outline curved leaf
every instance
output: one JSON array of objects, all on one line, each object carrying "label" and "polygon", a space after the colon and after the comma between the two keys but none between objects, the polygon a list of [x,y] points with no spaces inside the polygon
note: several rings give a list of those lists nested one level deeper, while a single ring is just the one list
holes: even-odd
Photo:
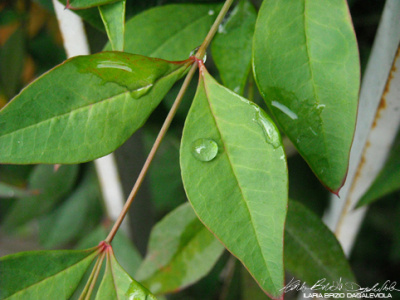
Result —
[{"label": "curved leaf", "polygon": [[125,51],[152,57],[157,57],[169,60],[182,60],[188,58],[192,50],[200,45],[203,41],[214,21],[220,9],[221,5],[205,4],[173,4],[150,9],[132,18],[126,23],[125,42]]},{"label": "curved leaf", "polygon": [[2,225],[7,228],[13,228],[23,224],[49,211],[64,197],[70,192],[76,180],[78,174],[79,166],[75,165],[71,165],[61,166],[56,173],[52,165],[38,165],[34,170],[30,176],[29,181],[29,189],[36,192],[31,195],[23,197],[17,200],[16,201],[8,213]]},{"label": "curved leaf", "polygon": [[150,238],[148,251],[145,259],[139,269],[135,277],[148,287],[154,294],[163,294],[179,290],[195,282],[206,275],[212,268],[225,249],[201,223],[196,216],[189,204],[185,203],[170,213],[153,228]]},{"label": "curved leaf", "polygon": [[384,166],[379,174],[373,183],[368,190],[362,197],[357,204],[357,208],[371,203],[395,191],[400,189],[400,130],[395,140],[388,158]]},{"label": "curved leaf", "polygon": [[289,206],[287,220],[285,228],[285,266],[287,270],[298,278],[310,284],[314,284],[319,280],[325,278],[327,282],[337,282],[340,278],[343,283],[348,282],[356,282],[348,262],[339,243],[334,235],[318,217],[297,201],[289,201]]},{"label": "curved leaf", "polygon": [[322,183],[332,191],[337,192],[343,184],[347,173],[349,154],[355,128],[358,94],[360,83],[360,68],[356,40],[346,2],[345,0],[334,0],[327,2],[302,0],[298,1],[276,0],[265,0],[261,6],[256,25],[253,48],[253,69],[260,91],[270,109],[282,128]]},{"label": "curved leaf", "polygon": [[140,284],[131,278],[119,264],[116,259],[110,248],[107,253],[106,269],[98,291],[95,300],[110,299],[124,299],[147,300],[156,300],[156,298],[145,288]]},{"label": "curved leaf", "polygon": [[124,49],[125,20],[126,0],[122,0],[124,1],[120,1],[99,7],[99,11],[105,27],[113,51],[123,51]]},{"label": "curved leaf", "polygon": [[255,9],[249,0],[241,0],[229,16],[225,23],[220,25],[218,32],[213,40],[211,50],[214,61],[219,71],[222,81],[225,86],[239,94],[243,94],[244,88],[250,71],[251,63],[251,57],[252,41],[257,14]]},{"label": "curved leaf", "polygon": [[196,95],[185,124],[181,146],[181,161],[182,177],[187,195],[199,218],[246,267],[262,288],[274,298],[281,298],[284,278],[283,259],[283,234],[287,203],[288,186],[286,160],[279,133],[272,121],[259,107],[218,84],[202,66],[199,85]]},{"label": "curved leaf", "polygon": [[77,251],[73,250],[49,251],[40,251],[24,252],[7,256],[0,258],[0,299],[69,299],[76,288],[87,269],[98,254],[97,248]]},{"label": "curved leaf", "polygon": [[0,111],[0,163],[75,163],[88,161],[110,153],[118,147],[136,130],[143,124],[171,87],[184,73],[190,64],[189,62],[172,62],[119,52],[104,52],[93,55],[76,57],[65,62],[41,77],[25,89]]}]

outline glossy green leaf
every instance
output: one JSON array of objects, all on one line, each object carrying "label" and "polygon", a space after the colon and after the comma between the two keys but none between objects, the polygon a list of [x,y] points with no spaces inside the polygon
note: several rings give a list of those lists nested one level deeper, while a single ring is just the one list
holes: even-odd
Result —
[{"label": "glossy green leaf", "polygon": [[18,28],[9,38],[0,50],[0,84],[6,96],[10,98],[14,96],[20,84],[23,67],[25,59],[25,54],[24,56],[25,49],[24,32],[22,28]]},{"label": "glossy green leaf", "polygon": [[197,4],[175,4],[152,8],[132,18],[126,23],[125,42],[125,51],[138,54],[170,60],[183,60],[189,57],[191,51],[202,43],[216,17],[221,6],[210,4],[205,5]]},{"label": "glossy green leaf", "polygon": [[39,221],[39,238],[41,243],[44,247],[49,248],[62,245],[73,240],[74,238],[78,237],[90,218],[94,216],[90,215],[93,211],[93,206],[100,206],[100,202],[99,200],[101,196],[97,180],[97,176],[94,169],[90,168],[85,174],[80,184],[64,203],[61,204],[57,209],[46,215]]},{"label": "glossy green leaf", "polygon": [[388,158],[384,166],[379,174],[373,183],[368,190],[358,202],[357,207],[360,207],[371,203],[395,191],[400,189],[400,130],[395,140]]},{"label": "glossy green leaf", "polygon": [[229,16],[225,23],[221,24],[212,44],[211,50],[214,61],[219,71],[222,81],[225,86],[239,94],[243,94],[244,88],[250,71],[251,63],[252,42],[257,14],[255,9],[249,0],[241,0]]},{"label": "glossy green leaf", "polygon": [[6,217],[2,225],[7,228],[13,228],[23,224],[51,210],[62,198],[66,196],[73,186],[75,182],[79,169],[77,165],[65,165],[60,167],[56,173],[52,165],[40,165],[35,168],[30,177],[29,182],[29,189],[36,192],[29,196],[23,197],[17,200]]},{"label": "glossy green leaf", "polygon": [[26,88],[7,105],[0,113],[0,163],[74,163],[88,161],[106,155],[117,148],[136,130],[143,125],[146,120],[176,80],[182,76],[191,62],[172,62],[119,52],[104,52],[97,54],[72,58],[41,77]]},{"label": "glossy green leaf", "polygon": [[151,290],[154,294],[163,294],[175,291],[183,288],[197,281],[209,272],[223,252],[224,248],[204,226],[199,221],[188,202],[180,206],[169,214],[156,225],[154,227],[151,233],[147,254],[135,277]]},{"label": "glossy green leaf", "polygon": [[111,250],[107,251],[107,256],[106,269],[103,278],[96,296],[96,300],[109,299],[122,299],[153,300],[157,299],[145,288],[140,284],[131,278],[125,271],[117,261]]},{"label": "glossy green leaf", "polygon": [[341,278],[342,282],[356,282],[348,262],[339,243],[334,235],[319,218],[297,201],[290,201],[285,229],[285,266],[288,271],[299,279],[313,285],[319,280],[325,278],[327,282],[336,282]]},{"label": "glossy green leaf", "polygon": [[[123,265],[125,270],[132,276],[135,274],[142,261],[142,258],[140,254],[129,238],[120,229],[115,236],[112,243],[115,255],[120,263]],[[110,230],[103,226],[105,225],[100,225],[93,231],[82,239],[79,243],[76,248],[79,249],[83,249],[96,246],[103,240],[105,239]]]},{"label": "glossy green leaf", "polygon": [[124,44],[125,22],[125,14],[126,0],[113,3],[105,5],[99,7],[99,11],[105,27],[108,37],[110,41],[112,50],[117,51],[124,51]]},{"label": "glossy green leaf", "polygon": [[[183,182],[188,197],[200,219],[245,266],[266,292],[274,298],[281,298],[284,279],[283,256],[283,233],[286,214],[288,187],[286,160],[279,133],[273,122],[258,106],[235,94],[215,81],[203,67],[197,92],[185,124],[181,146],[181,165]],[[199,140],[205,142],[198,145]]]},{"label": "glossy green leaf", "polygon": [[253,69],[259,89],[271,111],[285,133],[289,137],[300,153],[323,184],[332,191],[337,192],[343,184],[347,173],[350,147],[352,143],[355,126],[360,80],[360,68],[356,41],[346,1],[342,0],[333,0],[328,2],[316,1],[265,0],[260,8],[255,31],[253,49]]},{"label": "glossy green leaf", "polygon": [[31,194],[32,192],[29,191],[15,186],[10,185],[6,183],[0,182],[0,198],[17,198],[27,196]]},{"label": "glossy green leaf", "polygon": [[73,293],[87,269],[96,256],[98,252],[96,248],[77,251],[72,250],[50,251],[42,251],[24,252],[10,255],[0,258],[0,299],[68,299]]},{"label": "glossy green leaf", "polygon": [[120,0],[67,0],[67,2],[66,7],[73,10],[80,9],[85,9],[89,8],[103,5],[113,3]]}]

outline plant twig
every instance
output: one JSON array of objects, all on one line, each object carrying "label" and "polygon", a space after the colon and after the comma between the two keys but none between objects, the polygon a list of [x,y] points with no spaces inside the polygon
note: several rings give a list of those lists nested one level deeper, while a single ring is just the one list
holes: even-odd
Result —
[{"label": "plant twig", "polygon": [[188,73],[171,109],[166,118],[149,154],[125,204],[118,218],[114,224],[109,234],[105,240],[106,243],[111,243],[114,237],[126,215],[141,185],[155,155],[175,115],[178,108],[189,85],[197,69],[197,62],[201,61],[212,39],[217,32],[218,28],[229,9],[233,1],[234,0],[227,0],[222,8],[215,21],[202,44],[199,48],[194,58],[194,63]]},{"label": "plant twig", "polygon": [[227,0],[223,6],[206,37],[201,45],[198,50],[195,56],[199,59],[202,60],[205,54],[208,47],[222,22],[225,16],[233,2],[233,0]]},{"label": "plant twig", "polygon": [[129,209],[143,181],[146,174],[157,151],[175,115],[178,108],[189,85],[197,69],[197,65],[198,64],[194,63],[188,73],[181,88],[171,109],[167,116],[159,133],[145,162],[142,169],[128,198],[118,218],[114,224],[109,234],[105,240],[106,243],[111,243],[116,233]]}]

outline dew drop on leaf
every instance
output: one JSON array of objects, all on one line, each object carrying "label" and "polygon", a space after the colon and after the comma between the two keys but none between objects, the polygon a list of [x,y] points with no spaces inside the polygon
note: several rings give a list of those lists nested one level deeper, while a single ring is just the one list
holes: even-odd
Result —
[{"label": "dew drop on leaf", "polygon": [[130,92],[131,97],[136,98],[134,99],[138,99],[140,98],[149,92],[153,86],[154,85],[150,84],[149,85],[139,88]]},{"label": "dew drop on leaf", "polygon": [[201,161],[207,162],[212,160],[217,156],[218,152],[218,147],[217,143],[213,140],[211,139],[201,138],[193,142],[192,147],[192,153],[195,158]]},{"label": "dew drop on leaf", "polygon": [[256,112],[255,121],[259,124],[262,129],[267,142],[272,145],[275,149],[279,147],[281,143],[280,142],[279,134],[278,133],[274,126],[269,119],[265,116],[263,112],[258,109]]}]

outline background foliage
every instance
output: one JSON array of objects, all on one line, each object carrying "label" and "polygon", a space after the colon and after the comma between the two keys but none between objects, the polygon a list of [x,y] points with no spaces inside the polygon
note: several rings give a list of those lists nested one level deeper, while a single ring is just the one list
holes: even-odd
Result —
[{"label": "background foliage", "polygon": [[[92,162],[73,167],[63,166],[55,174],[51,167],[37,166],[0,165],[0,233],[1,255],[32,249],[85,248],[95,245],[104,235],[110,224],[101,200],[97,181],[94,176]],[[0,107],[4,106],[19,90],[35,78],[64,60],[65,56],[50,0],[25,1],[9,1],[0,3]],[[132,238],[119,233],[113,244],[116,257],[127,272],[133,276],[146,251],[151,227],[169,212],[183,203],[186,199],[182,184],[179,166],[179,146],[184,120],[195,91],[194,83],[185,98],[177,118],[163,143],[137,201],[132,209]],[[371,206],[357,240],[350,262],[356,278],[363,287],[397,278],[400,265],[400,218],[399,187],[396,180],[386,192],[370,191],[364,201],[376,201]],[[258,288],[242,267],[224,252],[210,273],[194,285],[168,297],[173,299],[265,299],[265,295],[257,294]],[[146,154],[179,88],[175,85],[165,97],[165,101],[154,111],[145,127],[137,132],[128,142],[116,152],[127,193],[142,163],[137,161],[139,154],[132,158],[131,152]],[[289,179],[289,197],[301,202],[320,217],[326,208],[328,194],[299,155],[295,154],[288,159]],[[351,0],[349,4],[357,36],[361,57],[362,71],[366,64],[384,1]],[[171,10],[172,17],[187,18],[188,27],[184,40],[191,45],[200,45],[212,22],[209,10],[218,11],[221,1],[201,1],[207,4],[202,10],[195,8],[189,16],[176,9]],[[140,54],[156,57],[162,52],[166,59],[185,59],[189,53],[180,51],[188,47],[174,48],[174,37],[163,36],[161,23],[157,38],[144,34],[149,40],[145,47],[135,44],[134,38],[126,43],[126,51]],[[187,2],[196,3],[200,1],[162,1],[127,1],[127,35],[138,35],[135,31],[144,22],[151,21],[158,25],[159,19],[149,19],[145,16],[129,21],[134,16],[150,8],[166,4]],[[79,12],[87,22],[86,28],[93,54],[102,50],[107,40],[103,26],[96,9]],[[220,55],[214,46],[224,42],[223,35],[217,36],[208,56],[208,70],[233,89],[238,85],[240,92],[247,93],[244,83],[232,84],[236,79],[217,74],[212,57]],[[249,72],[246,55],[230,56],[243,68],[234,72]],[[50,186],[40,180],[45,173],[55,184]],[[164,39],[167,52],[159,50],[161,45],[151,43]],[[225,24],[235,30],[235,13],[231,13],[232,20]],[[398,163],[399,151],[393,151],[391,159]],[[265,108],[260,96],[256,93],[255,101]],[[196,24],[197,35],[190,34],[192,24]],[[261,1],[252,1],[254,7],[258,9]],[[58,183],[57,175],[63,176],[64,180]],[[253,15],[250,8],[248,14]],[[297,270],[289,270],[295,274]]]}]

